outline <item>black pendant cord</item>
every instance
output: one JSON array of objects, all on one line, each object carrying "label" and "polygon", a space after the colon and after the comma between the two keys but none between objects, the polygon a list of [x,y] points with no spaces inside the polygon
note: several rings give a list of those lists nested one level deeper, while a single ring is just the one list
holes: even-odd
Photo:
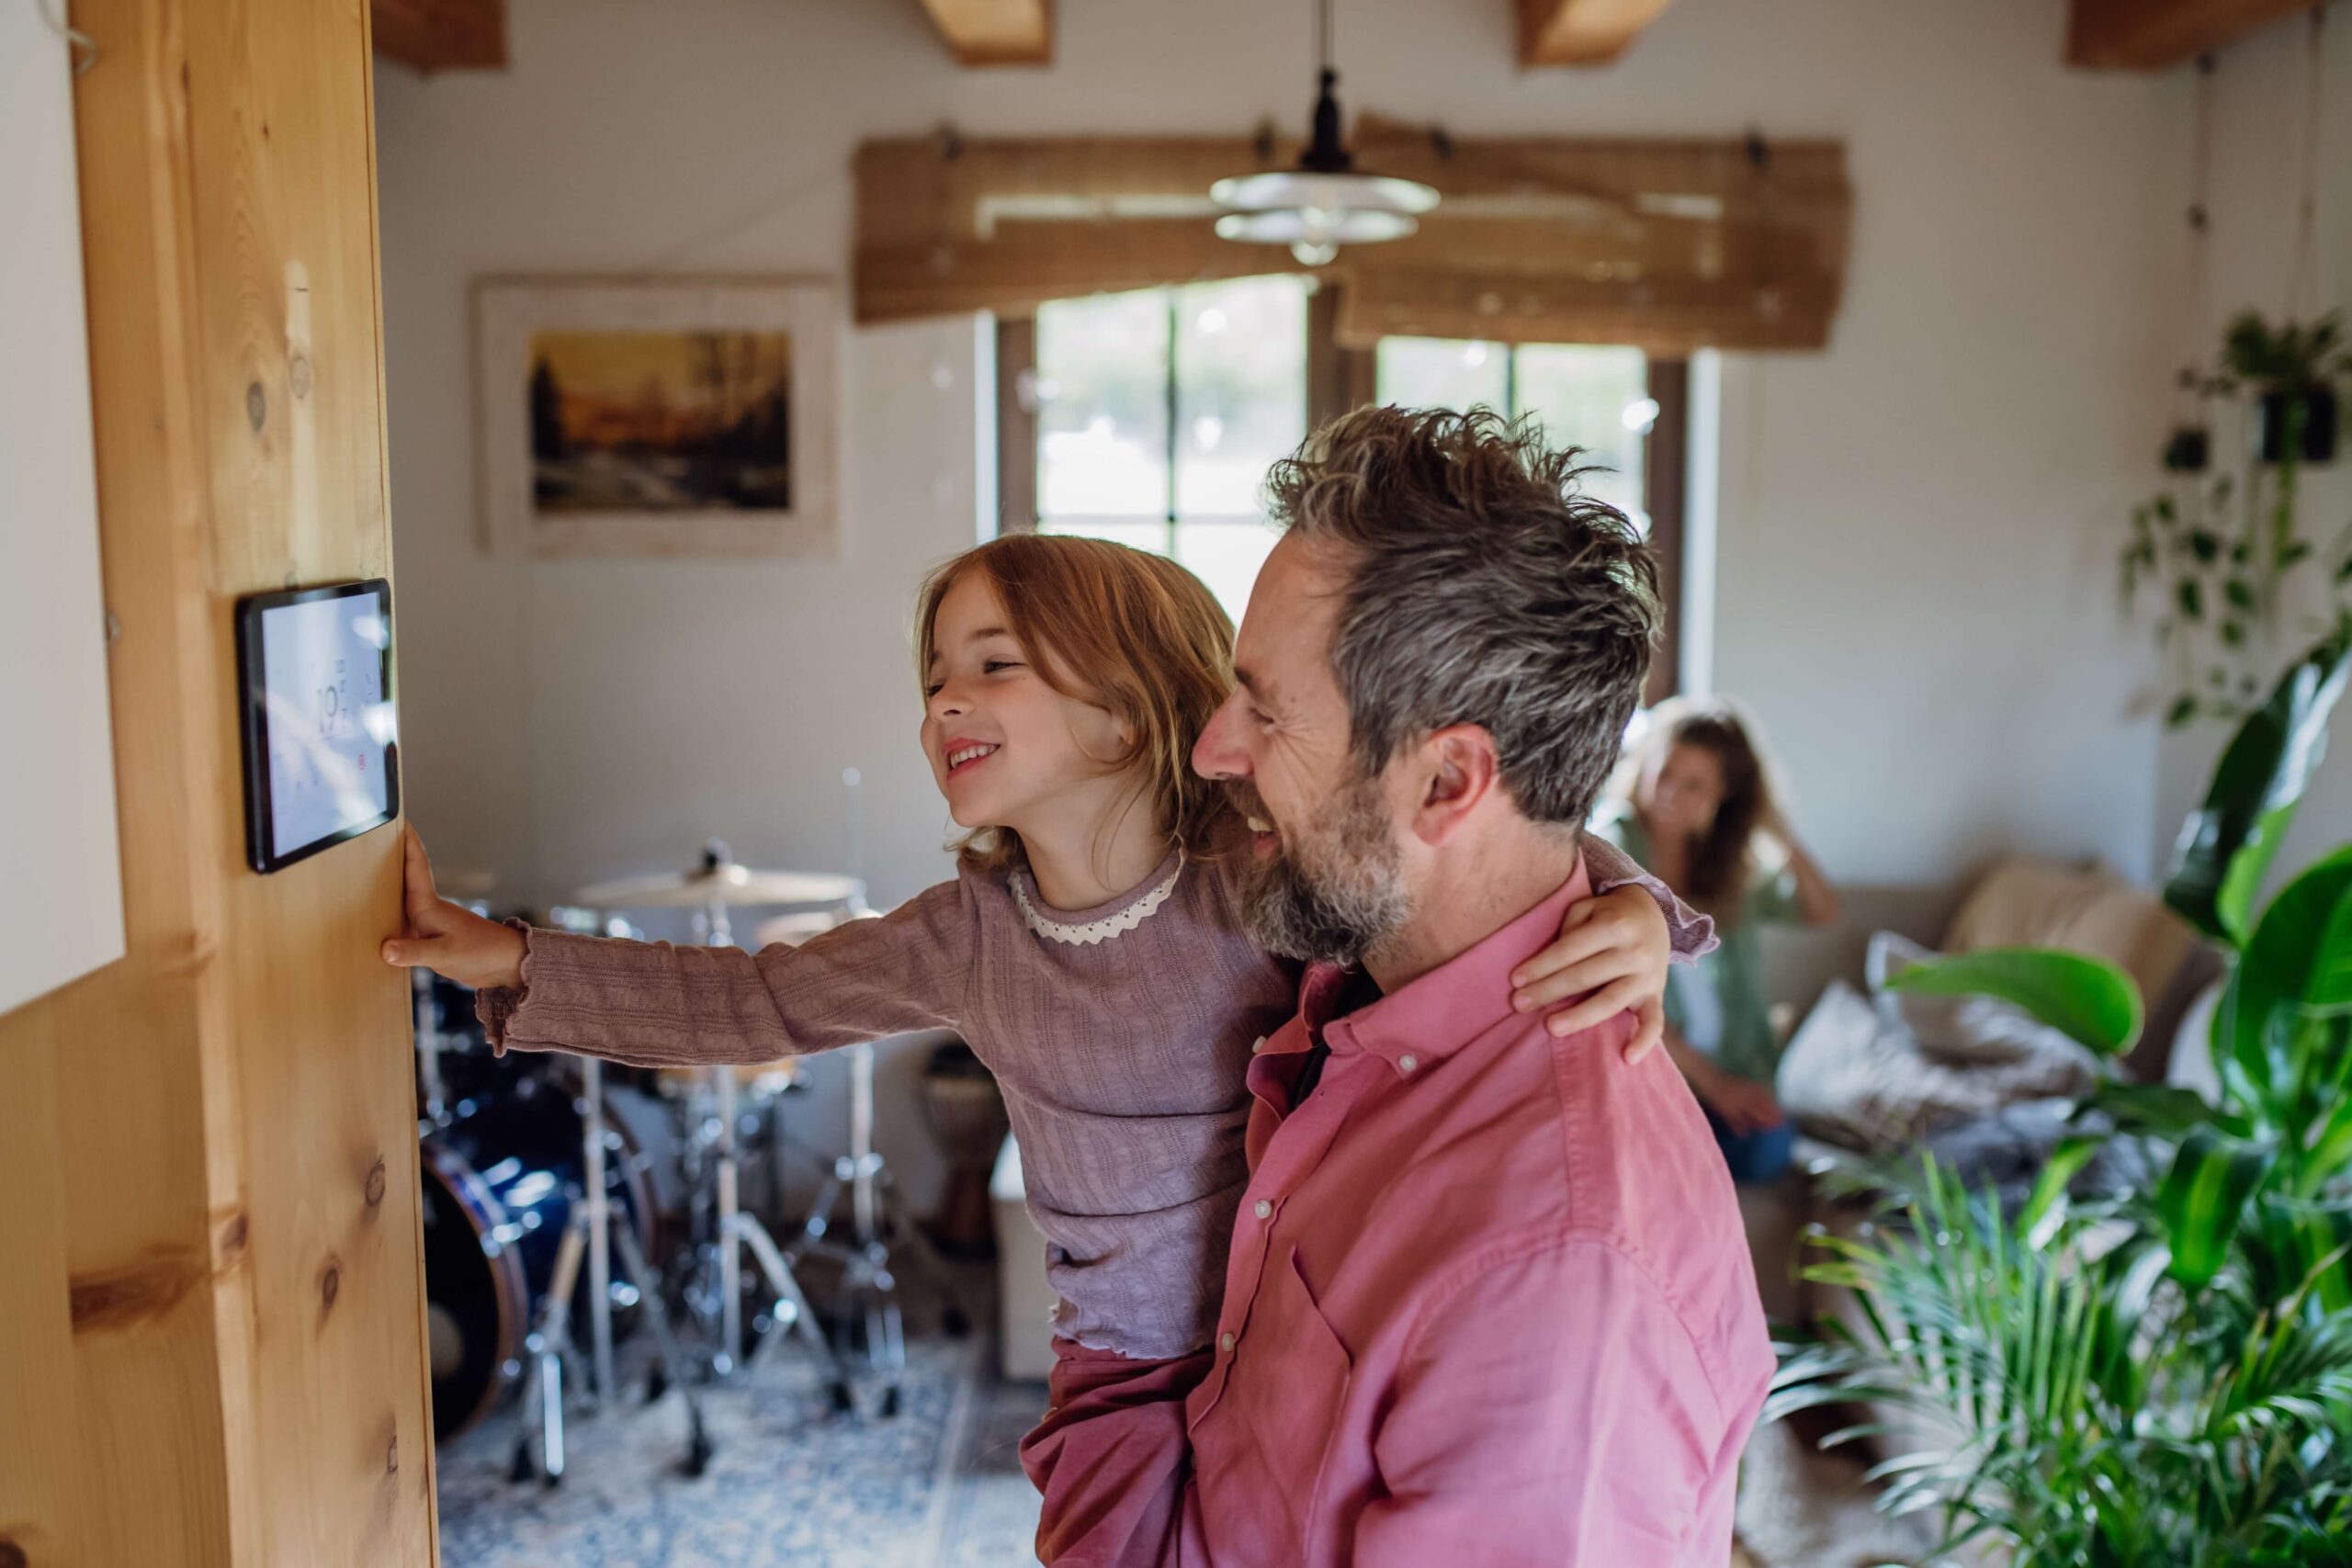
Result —
[{"label": "black pendant cord", "polygon": [[2180,374],[2178,403],[2184,426],[2199,423],[2205,375],[2198,363],[2210,343],[2209,254],[2211,220],[2209,201],[2217,68],[2215,57],[2210,53],[2199,57],[2197,65],[2191,196],[2185,216],[2189,235],[2187,320],[2189,344]]},{"label": "black pendant cord", "polygon": [[2320,131],[2324,105],[2324,37],[2325,5],[2324,0],[2311,10],[2306,50],[2307,73],[2302,179],[2286,305],[2287,319],[2292,322],[2299,310],[2317,310],[2316,215]]}]

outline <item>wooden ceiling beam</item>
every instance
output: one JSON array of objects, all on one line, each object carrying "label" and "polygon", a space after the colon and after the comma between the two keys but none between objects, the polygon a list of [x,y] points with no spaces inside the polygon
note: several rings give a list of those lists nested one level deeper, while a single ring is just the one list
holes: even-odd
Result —
[{"label": "wooden ceiling beam", "polygon": [[2163,71],[2222,48],[2268,24],[2312,9],[2312,0],[2071,0],[2067,63],[2083,68],[2137,71]]},{"label": "wooden ceiling beam", "polygon": [[371,0],[373,50],[376,55],[426,72],[457,69],[503,69],[507,63],[504,0]]},{"label": "wooden ceiling beam", "polygon": [[1520,39],[1520,62],[1522,67],[1603,64],[1619,58],[1671,0],[1517,0]]},{"label": "wooden ceiling beam", "polygon": [[923,6],[959,65],[968,67],[1050,64],[1053,57],[1053,0],[922,0]]}]

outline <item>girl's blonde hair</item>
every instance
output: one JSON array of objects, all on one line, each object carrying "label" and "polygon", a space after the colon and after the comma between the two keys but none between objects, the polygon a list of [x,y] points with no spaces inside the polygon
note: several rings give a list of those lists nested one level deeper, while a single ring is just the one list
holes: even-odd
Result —
[{"label": "girl's blonde hair", "polygon": [[[1112,771],[1138,770],[1137,802],[1147,803],[1170,839],[1195,860],[1214,858],[1217,835],[1231,809],[1223,789],[1192,771],[1191,748],[1233,686],[1233,626],[1200,579],[1172,561],[1114,543],[1079,536],[1015,534],[983,544],[940,565],[924,581],[918,600],[915,646],[919,681],[929,679],[938,608],[950,590],[970,573],[984,576],[1004,609],[1009,630],[1029,654],[1039,677],[1062,695],[1102,707],[1123,722],[1135,738],[1125,755],[1102,759]],[[1022,857],[1018,834],[1008,829],[984,827],[954,843],[961,865],[985,873],[1001,873]]]}]

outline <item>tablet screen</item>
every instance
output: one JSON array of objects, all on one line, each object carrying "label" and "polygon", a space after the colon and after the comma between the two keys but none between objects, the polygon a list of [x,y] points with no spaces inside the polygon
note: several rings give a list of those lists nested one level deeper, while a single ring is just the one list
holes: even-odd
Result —
[{"label": "tablet screen", "polygon": [[257,830],[251,858],[257,869],[271,870],[390,819],[396,805],[396,719],[387,688],[390,636],[388,587],[379,581],[254,597],[241,605],[240,639],[248,695],[247,771],[249,793],[258,796],[248,820]]}]

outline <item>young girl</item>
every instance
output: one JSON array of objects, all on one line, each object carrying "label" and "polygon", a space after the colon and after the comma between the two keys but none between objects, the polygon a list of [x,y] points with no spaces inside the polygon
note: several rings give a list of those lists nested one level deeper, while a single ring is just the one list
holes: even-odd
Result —
[{"label": "young girl", "polygon": [[[1170,561],[1093,539],[1014,535],[974,549],[935,570],[920,593],[917,644],[925,703],[921,741],[961,839],[957,875],[885,916],[760,952],[605,940],[493,923],[435,897],[422,845],[409,835],[406,929],[383,953],[481,987],[477,1007],[493,1048],[573,1050],[641,1066],[758,1063],[919,1029],[955,1029],[998,1077],[1023,1154],[1029,1207],[1048,1244],[1057,1356],[1047,1423],[1023,1445],[1023,1461],[1045,1496],[1038,1552],[1049,1563],[1151,1561],[1162,1543],[1131,1539],[1142,1519],[1166,1519],[1185,1457],[1182,1397],[1204,1372],[1245,1163],[1246,1069],[1252,1049],[1295,1010],[1299,965],[1257,950],[1244,935],[1238,896],[1248,836],[1219,787],[1192,772],[1189,749],[1232,684],[1232,626],[1201,582]],[[1707,924],[1611,851],[1594,845],[1593,886],[1622,889],[1575,908],[1523,999],[1530,1007],[1604,987],[1553,1021],[1563,1033],[1659,998],[1668,943],[1687,954],[1707,944]]]},{"label": "young girl", "polygon": [[1751,728],[1729,701],[1684,699],[1657,708],[1641,742],[1631,750],[1594,829],[1713,915],[1722,945],[1702,964],[1679,976],[1668,999],[1666,1046],[1704,1109],[1734,1178],[1744,1185],[1777,1180],[1790,1161],[1794,1134],[1777,1100],[1774,1085],[1781,1047],[1769,1015],[1758,929],[1765,923],[1794,919],[1819,926],[1837,918],[1837,893],[1785,820]]}]

